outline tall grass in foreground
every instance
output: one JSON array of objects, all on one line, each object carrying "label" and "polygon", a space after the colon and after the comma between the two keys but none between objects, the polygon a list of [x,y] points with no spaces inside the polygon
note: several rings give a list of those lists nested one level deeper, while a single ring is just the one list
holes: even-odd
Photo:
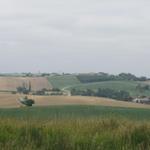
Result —
[{"label": "tall grass in foreground", "polygon": [[150,149],[150,122],[138,122],[134,121],[134,122],[127,120],[111,118],[107,119],[66,119],[40,120],[42,121],[36,120],[28,120],[10,119],[6,119],[2,118],[4,119],[0,119],[0,150],[146,150]]}]

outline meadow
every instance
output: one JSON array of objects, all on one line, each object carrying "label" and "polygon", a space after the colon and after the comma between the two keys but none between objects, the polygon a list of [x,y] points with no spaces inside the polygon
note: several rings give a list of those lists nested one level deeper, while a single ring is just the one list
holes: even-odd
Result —
[{"label": "meadow", "polygon": [[53,88],[57,88],[61,89],[72,86],[73,85],[80,84],[80,82],[75,75],[62,75],[58,76],[52,76],[48,77],[48,79]]},{"label": "meadow", "polygon": [[68,91],[73,88],[75,88],[79,90],[81,89],[82,90],[89,89],[96,90],[99,88],[107,88],[115,90],[121,90],[129,92],[131,96],[135,97],[140,96],[150,96],[150,94],[149,90],[146,90],[140,91],[136,88],[139,84],[144,85],[149,85],[149,81],[142,82],[138,81],[106,81],[87,83],[81,83],[77,77],[76,75],[54,75],[56,76],[42,77],[0,77],[0,92],[9,92],[16,91],[16,90],[18,86],[22,86],[24,83],[28,88],[29,84],[30,83],[31,83],[32,89],[32,91],[36,91],[44,89],[58,88],[64,91]]},{"label": "meadow", "polygon": [[20,108],[16,109],[0,109],[0,148],[3,150],[146,150],[150,149],[150,110],[146,109],[114,108],[110,107],[96,106],[51,106],[49,107]]},{"label": "meadow", "polygon": [[90,83],[80,84],[72,86],[71,86],[67,89],[71,89],[74,88],[79,90],[83,90],[88,89],[97,90],[99,88],[107,88],[115,90],[118,90],[116,91],[121,90],[126,91],[130,93],[130,95],[134,97],[142,95],[149,96],[150,96],[150,92],[145,90],[144,91],[140,91],[137,89],[135,88],[139,85],[137,84],[146,84],[146,82],[132,81],[104,81],[102,82],[98,82]]}]

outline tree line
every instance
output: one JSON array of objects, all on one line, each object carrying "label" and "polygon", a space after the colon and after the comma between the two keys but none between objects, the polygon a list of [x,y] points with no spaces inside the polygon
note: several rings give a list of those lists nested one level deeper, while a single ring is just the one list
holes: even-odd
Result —
[{"label": "tree line", "polygon": [[119,91],[107,88],[104,89],[100,88],[97,90],[88,89],[84,90],[81,90],[73,88],[72,90],[71,88],[71,95],[75,95],[88,96],[104,97],[109,98],[116,99],[116,100],[131,101],[132,99],[132,97],[131,97],[129,92],[121,90],[119,90]]},{"label": "tree line", "polygon": [[81,83],[97,82],[104,81],[145,81],[150,80],[146,77],[138,77],[130,73],[122,73],[118,75],[113,75],[105,73],[95,73],[93,74],[78,74],[77,77]]}]

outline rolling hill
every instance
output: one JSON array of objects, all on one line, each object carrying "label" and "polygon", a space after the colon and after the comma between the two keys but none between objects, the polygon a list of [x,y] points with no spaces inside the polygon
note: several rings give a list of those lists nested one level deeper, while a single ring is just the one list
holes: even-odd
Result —
[{"label": "rolling hill", "polygon": [[140,91],[137,89],[136,88],[138,84],[145,84],[145,82],[129,81],[105,81],[101,82],[97,82],[89,83],[80,84],[68,87],[67,89],[70,90],[73,88],[81,90],[89,89],[96,90],[99,88],[110,88],[108,89],[118,90],[116,91],[121,90],[126,91],[130,93],[130,95],[134,97],[142,95],[149,96],[150,96],[150,91],[146,90],[148,91]]},{"label": "rolling hill", "polygon": [[135,97],[140,96],[150,96],[150,91],[148,90],[139,91],[136,87],[140,84],[143,85],[149,85],[150,83],[149,81],[144,82],[140,81],[127,81],[129,80],[123,81],[105,81],[97,82],[85,83],[81,83],[78,78],[74,75],[61,75],[59,76],[52,76],[47,78],[52,86],[52,87],[61,89],[66,90],[70,90],[74,88],[79,90],[83,90],[88,89],[97,90],[99,88],[103,88],[101,89],[107,88],[112,89],[117,91],[121,90],[129,92],[131,96]]},{"label": "rolling hill", "polygon": [[[150,105],[139,104],[135,103],[120,101],[115,100],[106,98],[91,97],[75,96],[37,96],[29,95],[29,99],[30,98],[35,100],[35,105],[33,106],[43,106],[60,105],[94,105],[105,106],[118,107],[143,108],[150,108]],[[19,98],[24,96],[24,95],[4,93],[0,93],[0,108],[16,108],[22,106],[20,102],[18,100]]]}]

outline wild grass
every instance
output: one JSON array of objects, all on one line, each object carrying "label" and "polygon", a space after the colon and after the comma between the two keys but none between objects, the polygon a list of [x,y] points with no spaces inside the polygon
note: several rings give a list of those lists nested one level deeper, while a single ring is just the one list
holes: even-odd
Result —
[{"label": "wild grass", "polygon": [[33,120],[28,120],[6,119],[0,119],[0,146],[1,150],[146,150],[150,149],[150,123],[146,122],[143,123],[139,122],[132,122],[132,121],[113,118],[107,119],[76,119],[68,120],[70,119],[45,120],[41,121]]}]

